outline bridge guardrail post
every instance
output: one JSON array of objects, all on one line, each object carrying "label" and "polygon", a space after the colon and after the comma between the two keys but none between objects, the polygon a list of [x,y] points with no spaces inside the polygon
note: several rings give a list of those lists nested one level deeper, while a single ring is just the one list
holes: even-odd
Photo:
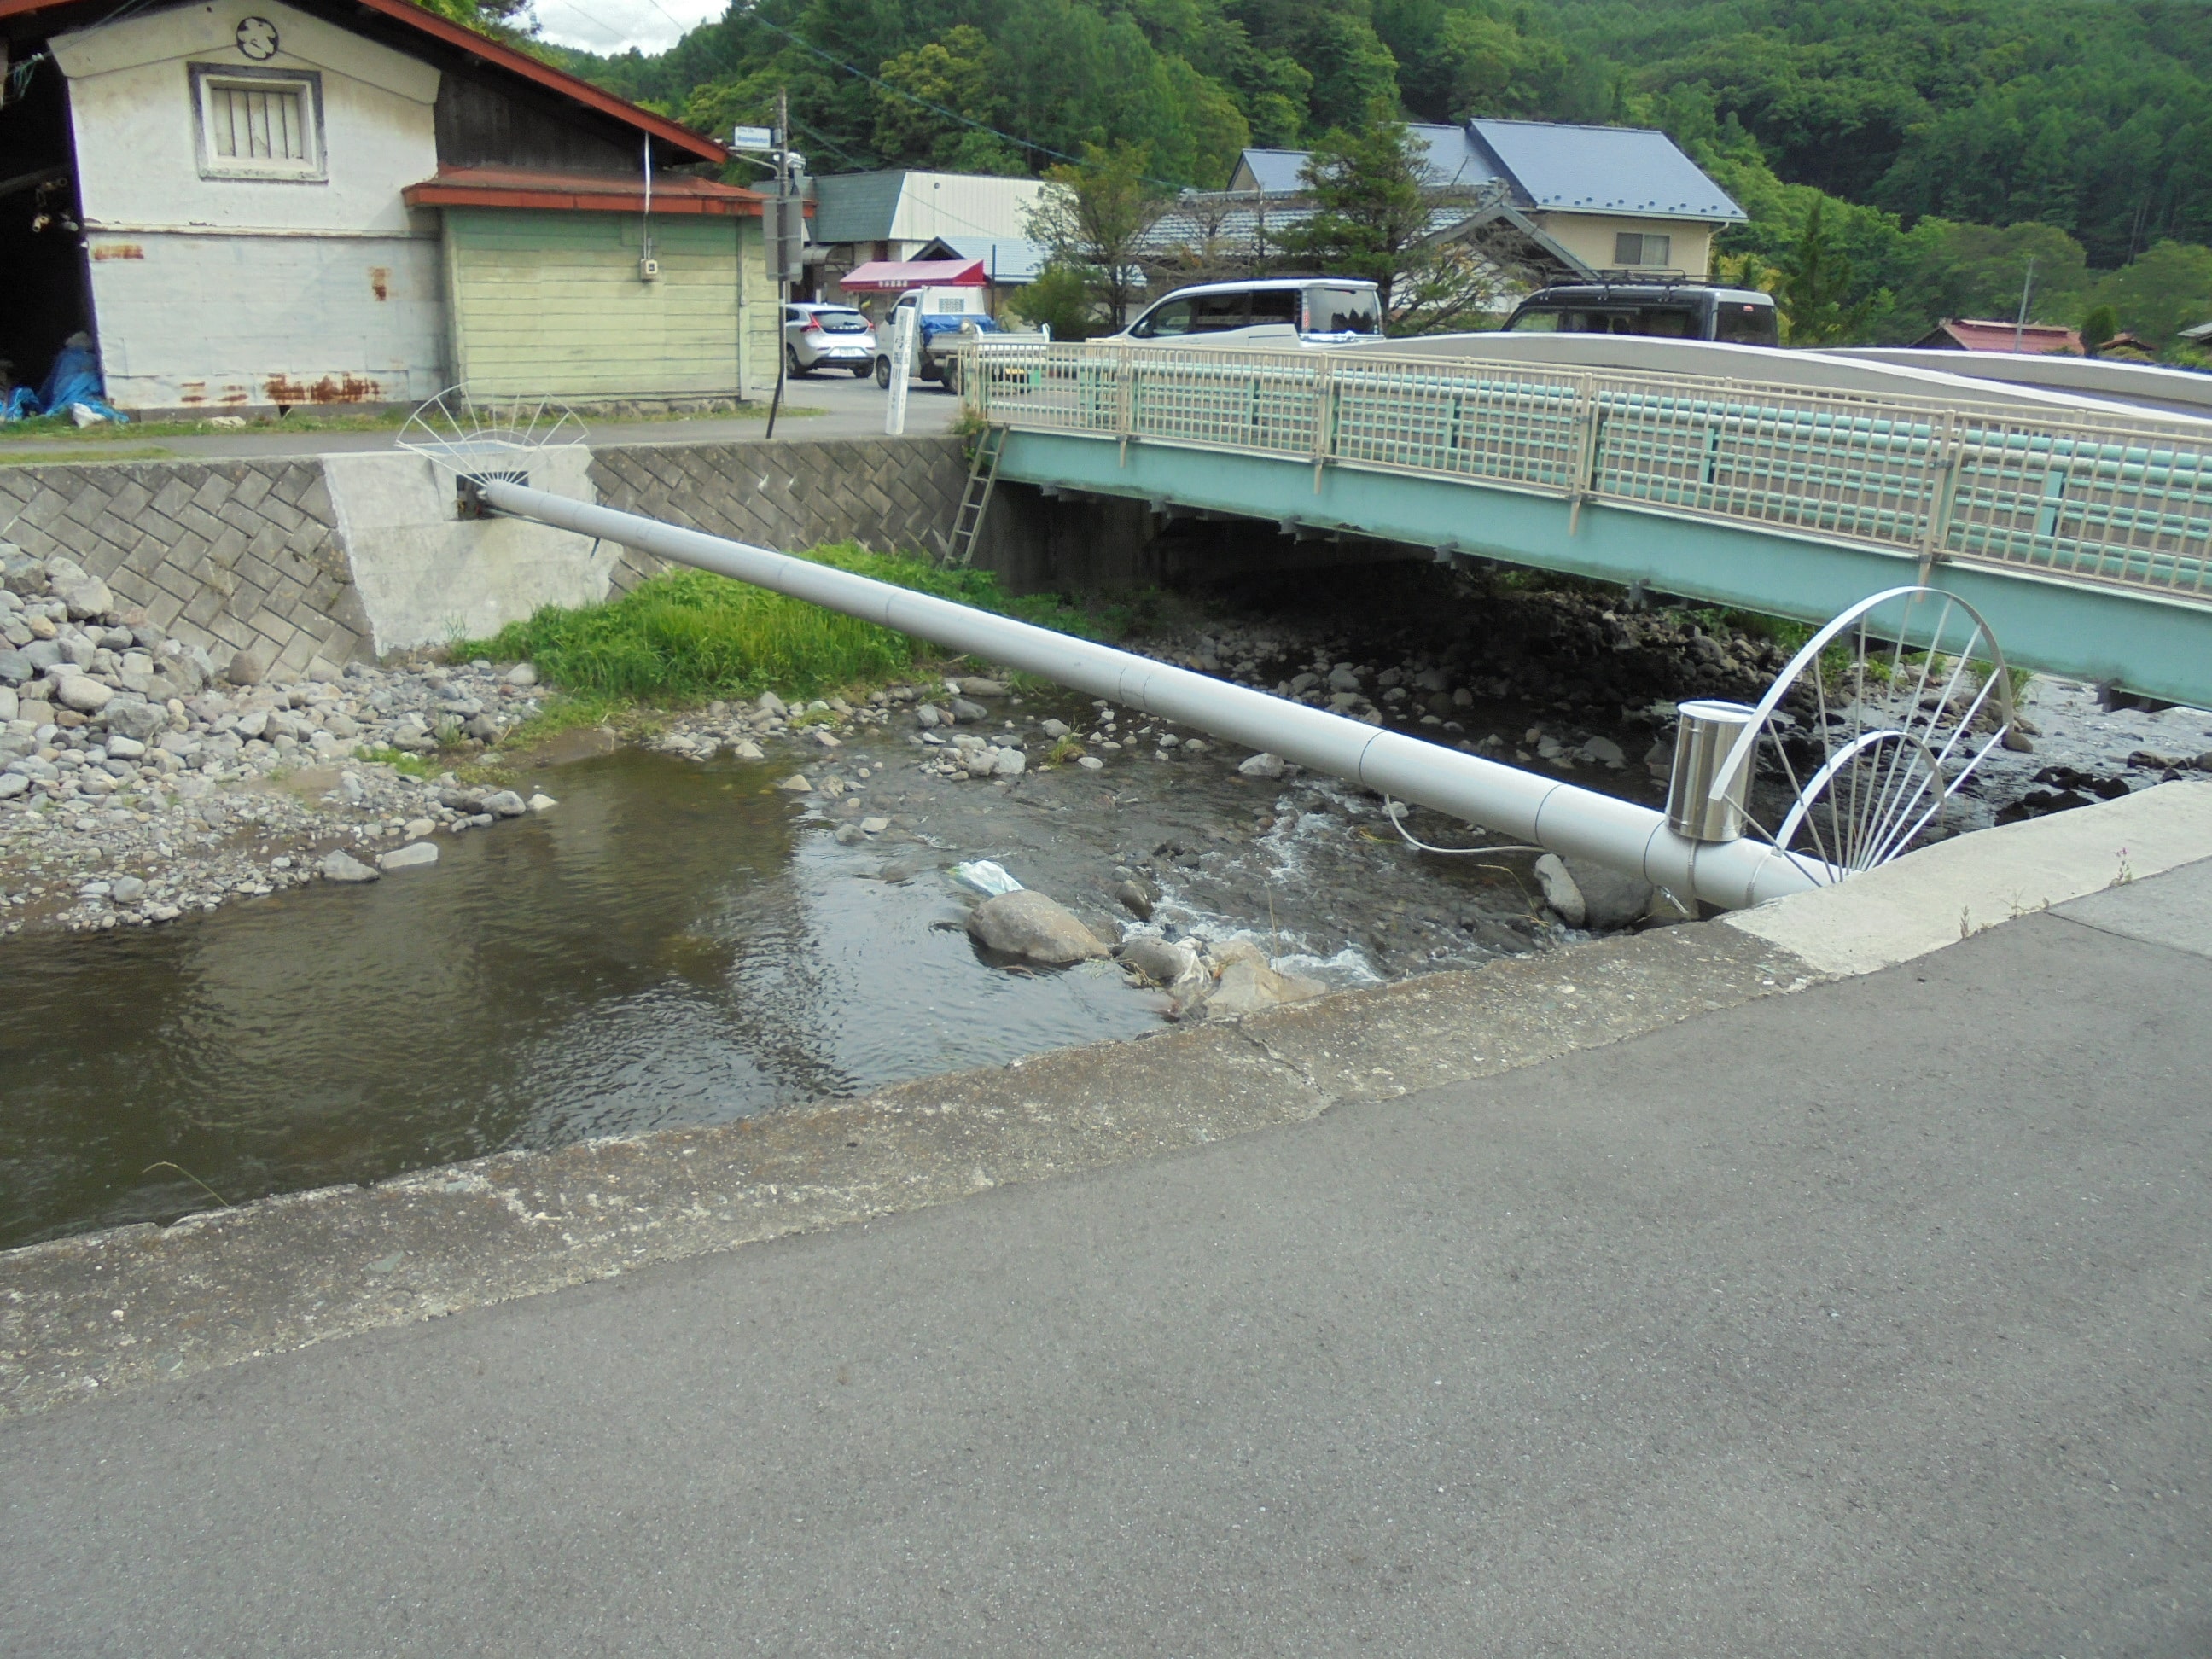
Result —
[{"label": "bridge guardrail post", "polygon": [[1118,349],[1116,367],[1117,394],[1116,428],[1118,436],[1117,465],[1126,465],[1127,449],[1133,433],[1134,398],[1133,392],[1133,368],[1129,349],[1123,346]]},{"label": "bridge guardrail post", "polygon": [[1337,385],[1331,360],[1323,356],[1317,362],[1314,394],[1314,414],[1311,450],[1313,463],[1313,494],[1320,494],[1325,463],[1331,458],[1336,423]]},{"label": "bridge guardrail post", "polygon": [[1917,584],[1928,586],[1933,566],[1942,559],[1944,551],[1962,458],[1955,428],[1956,415],[1946,410],[1931,440],[1929,499],[1925,511],[1918,562]]},{"label": "bridge guardrail post", "polygon": [[1577,400],[1583,405],[1577,414],[1577,433],[1566,493],[1570,502],[1569,537],[1577,532],[1581,508],[1596,460],[1601,404],[1599,385],[1595,377],[1585,374],[1575,377]]}]

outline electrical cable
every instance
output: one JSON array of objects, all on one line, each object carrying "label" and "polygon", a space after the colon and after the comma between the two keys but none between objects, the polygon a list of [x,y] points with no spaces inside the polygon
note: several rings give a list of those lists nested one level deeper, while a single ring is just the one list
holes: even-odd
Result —
[{"label": "electrical cable", "polygon": [[[756,10],[746,20],[787,39],[805,52],[875,88],[967,127],[994,136],[1025,149],[1075,165],[1083,164],[1080,157],[1007,132],[914,94],[832,55],[793,32],[760,15]],[[1177,184],[1145,175],[1144,181],[1171,191],[1182,188]],[[667,15],[657,0],[648,1]]]},{"label": "electrical cable", "polygon": [[1541,854],[1547,849],[1534,846],[1497,845],[1455,848],[1448,848],[1423,842],[1413,837],[1406,829],[1401,816],[1408,809],[1385,793],[1385,814],[1402,840],[1416,849],[1441,855],[1465,855],[1480,854]]}]

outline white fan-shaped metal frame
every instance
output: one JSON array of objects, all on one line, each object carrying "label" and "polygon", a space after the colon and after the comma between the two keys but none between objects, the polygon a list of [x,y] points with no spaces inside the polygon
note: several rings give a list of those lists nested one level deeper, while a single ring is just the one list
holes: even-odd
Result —
[{"label": "white fan-shaped metal frame", "polygon": [[[1945,589],[1909,585],[1878,592],[1854,605],[1816,632],[1785,665],[1746,722],[1715,775],[1711,799],[1743,802],[1747,829],[1832,882],[1872,869],[1907,850],[1942,820],[1948,805],[1983,761],[2002,744],[2014,720],[2010,678],[1994,633],[1973,606]],[[1787,788],[1787,807],[1762,814],[1758,797],[1761,775]],[[1790,752],[1790,739],[1802,735],[1817,744],[1822,758],[1802,770]],[[1802,720],[1784,707],[1799,692]],[[1840,666],[1830,659],[1838,645],[1850,654]]]},{"label": "white fan-shaped metal frame", "polygon": [[584,422],[574,411],[547,397],[484,398],[454,386],[423,403],[410,416],[395,440],[398,448],[423,456],[445,471],[464,479],[511,474],[526,468],[530,457],[544,451],[583,447],[588,436]]}]

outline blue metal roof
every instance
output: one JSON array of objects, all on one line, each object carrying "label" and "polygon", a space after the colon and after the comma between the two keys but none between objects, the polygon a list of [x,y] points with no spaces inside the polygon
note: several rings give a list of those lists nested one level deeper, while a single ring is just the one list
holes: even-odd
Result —
[{"label": "blue metal roof", "polygon": [[[1470,142],[1466,128],[1456,125],[1412,124],[1410,132],[1428,151],[1425,182],[1433,185],[1479,185],[1498,176],[1495,165],[1480,147]],[[1255,190],[1268,193],[1294,193],[1306,189],[1302,175],[1310,151],[1251,148],[1243,151],[1231,185],[1231,190]]]},{"label": "blue metal roof", "polygon": [[1469,131],[1517,187],[1527,205],[1541,210],[1741,221],[1747,216],[1666,134],[1656,131],[1477,118],[1468,124]]},{"label": "blue metal roof", "polygon": [[1049,252],[1044,244],[1024,239],[996,239],[981,236],[939,236],[915,257],[929,258],[931,249],[942,246],[954,258],[981,261],[986,273],[996,285],[1024,284],[1035,281],[1042,270]]}]

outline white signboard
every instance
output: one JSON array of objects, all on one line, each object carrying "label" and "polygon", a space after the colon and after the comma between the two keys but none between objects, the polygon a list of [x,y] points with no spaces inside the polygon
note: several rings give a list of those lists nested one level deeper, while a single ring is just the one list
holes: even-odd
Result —
[{"label": "white signboard", "polygon": [[773,128],[760,126],[738,126],[734,129],[731,147],[738,150],[768,150],[775,148],[775,133]]}]

